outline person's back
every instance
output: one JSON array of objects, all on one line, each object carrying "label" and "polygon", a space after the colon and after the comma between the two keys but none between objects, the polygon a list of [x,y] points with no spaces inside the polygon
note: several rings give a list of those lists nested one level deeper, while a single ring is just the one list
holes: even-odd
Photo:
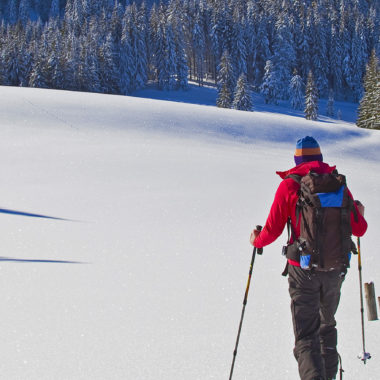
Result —
[{"label": "person's back", "polygon": [[[291,299],[291,307],[295,340],[294,354],[298,362],[300,376],[302,380],[334,379],[338,369],[337,336],[335,316],[339,302],[341,285],[344,280],[347,265],[337,265],[327,270],[319,265],[310,266],[306,269],[300,267],[301,256],[288,256],[289,291]],[[300,184],[294,176],[301,178],[312,172],[320,175],[333,173],[336,169],[323,162],[323,157],[318,144],[314,138],[308,136],[297,141],[295,157],[296,166],[288,171],[276,173],[283,179],[278,188],[266,224],[261,232],[254,230],[251,235],[251,243],[258,248],[262,248],[275,240],[281,235],[286,224],[290,221],[292,233],[292,244],[299,240],[301,232],[300,221],[302,217],[297,209],[299,204]],[[349,217],[351,232],[356,236],[363,236],[368,226],[363,216],[364,206],[354,202],[350,191],[346,188],[347,196],[352,203],[352,211]]]}]

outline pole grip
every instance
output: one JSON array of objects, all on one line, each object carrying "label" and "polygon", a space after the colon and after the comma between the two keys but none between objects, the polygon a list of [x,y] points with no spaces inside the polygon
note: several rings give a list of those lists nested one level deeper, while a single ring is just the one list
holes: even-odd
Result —
[{"label": "pole grip", "polygon": [[[263,253],[263,248],[257,248],[257,254],[262,255]],[[262,231],[262,226],[260,225],[256,225],[256,230],[261,231]]]}]

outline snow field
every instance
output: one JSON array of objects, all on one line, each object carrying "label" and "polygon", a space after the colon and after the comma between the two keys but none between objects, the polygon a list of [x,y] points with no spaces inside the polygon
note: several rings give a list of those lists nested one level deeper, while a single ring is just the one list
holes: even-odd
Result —
[{"label": "snow field", "polygon": [[[261,111],[250,113],[156,100],[79,93],[0,87],[0,168],[3,180],[0,207],[72,219],[68,222],[0,214],[2,229],[2,250],[0,266],[0,282],[2,311],[0,321],[0,371],[5,379],[219,379],[228,377],[237,332],[252,250],[248,242],[250,231],[257,224],[264,223],[279,180],[274,171],[292,167],[295,140],[307,134],[313,134],[320,143],[325,159],[347,175],[352,193],[367,206],[368,234],[362,239],[363,279],[378,282],[376,218],[380,210],[376,197],[379,191],[379,138],[375,132],[359,130],[350,123],[313,122],[287,115]],[[280,254],[284,236],[256,259],[234,375],[235,379],[297,379],[297,367],[292,355],[293,340],[286,280],[280,275],[285,262]],[[339,339],[346,379],[376,380],[380,369],[376,351],[379,340],[378,322],[366,323],[367,349],[374,357],[364,366],[356,356],[361,350],[358,274],[354,257],[353,266],[344,284],[341,305],[338,313]]]}]

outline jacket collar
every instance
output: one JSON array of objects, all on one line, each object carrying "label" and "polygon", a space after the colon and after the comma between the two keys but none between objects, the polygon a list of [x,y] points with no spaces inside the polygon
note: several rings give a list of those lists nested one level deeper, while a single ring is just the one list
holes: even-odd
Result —
[{"label": "jacket collar", "polygon": [[321,161],[313,161],[309,162],[305,162],[300,164],[289,170],[285,171],[277,171],[276,173],[283,179],[285,179],[288,175],[293,174],[304,176],[310,172],[311,170],[314,171],[319,174],[330,173],[335,170],[336,166],[329,166],[328,164]]}]

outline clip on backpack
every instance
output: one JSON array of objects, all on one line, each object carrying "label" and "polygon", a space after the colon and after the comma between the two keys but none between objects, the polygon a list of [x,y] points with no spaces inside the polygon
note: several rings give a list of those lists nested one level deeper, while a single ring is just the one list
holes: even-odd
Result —
[{"label": "clip on backpack", "polygon": [[[356,248],[351,238],[352,233],[351,224],[351,212],[354,212],[355,221],[357,216],[352,199],[348,193],[345,176],[340,175],[336,172],[325,174],[318,174],[312,171],[305,176],[291,175],[287,176],[300,184],[299,197],[296,207],[296,223],[300,225],[300,235],[297,239],[289,217],[288,222],[288,242],[282,251],[286,258],[299,262],[302,269],[328,271],[334,269],[346,270],[349,266],[351,252],[356,253]],[[286,275],[286,268],[283,274]]]}]

